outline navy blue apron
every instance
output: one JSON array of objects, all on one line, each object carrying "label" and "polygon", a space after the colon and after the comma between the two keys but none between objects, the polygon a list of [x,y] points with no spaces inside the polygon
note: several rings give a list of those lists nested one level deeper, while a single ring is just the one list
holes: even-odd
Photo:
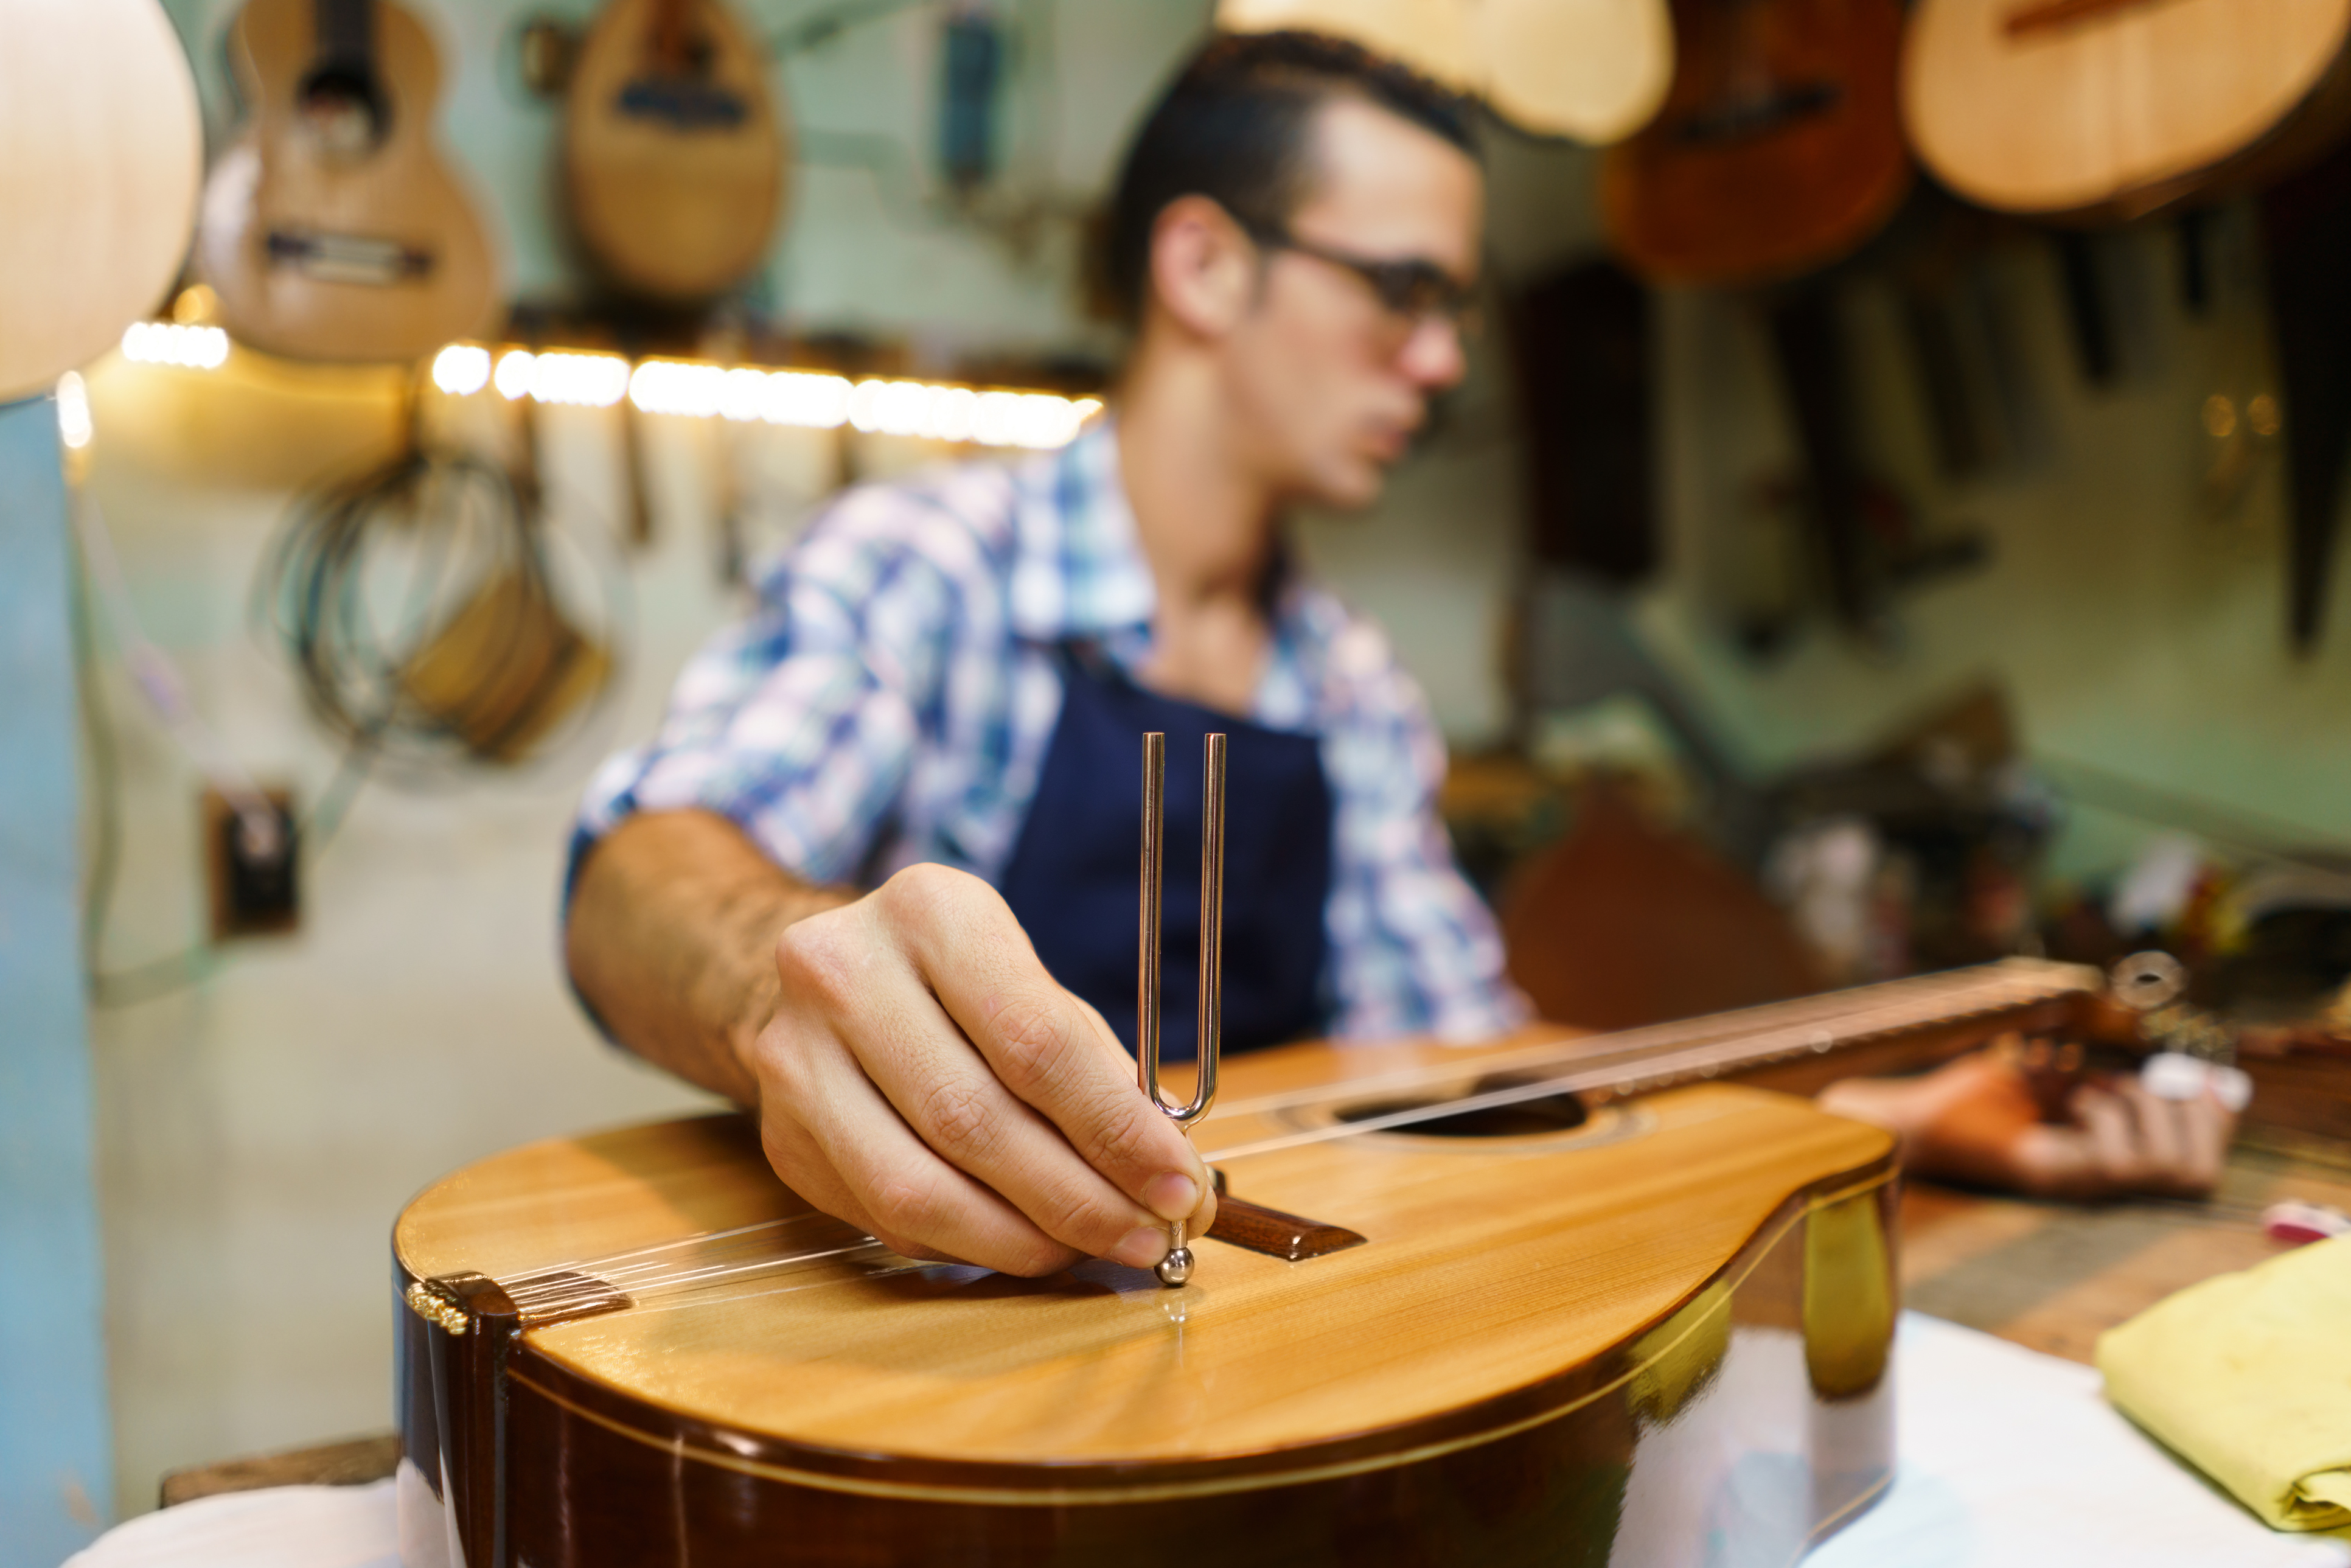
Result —
[{"label": "navy blue apron", "polygon": [[1065,697],[1033,802],[998,888],[1055,979],[1098,1008],[1132,1052],[1135,1038],[1143,733],[1166,734],[1166,860],[1163,896],[1162,1041],[1165,1060],[1191,1060],[1196,1046],[1203,741],[1212,730],[1228,734],[1223,1050],[1244,1051],[1321,1034],[1325,907],[1331,877],[1332,802],[1315,737],[1276,731],[1144,690],[1073,653],[1062,660]]}]

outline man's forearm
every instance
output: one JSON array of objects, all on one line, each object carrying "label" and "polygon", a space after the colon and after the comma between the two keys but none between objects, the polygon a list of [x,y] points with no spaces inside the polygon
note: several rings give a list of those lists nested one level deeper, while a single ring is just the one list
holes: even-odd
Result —
[{"label": "man's forearm", "polygon": [[711,812],[689,810],[642,814],[626,821],[590,852],[574,890],[567,927],[567,961],[574,983],[615,1035],[639,1055],[744,1105],[756,1103],[758,1091],[743,1053],[774,1011],[778,988],[775,949],[778,936],[793,921],[849,901],[846,891],[809,886],[773,863],[730,821]]}]

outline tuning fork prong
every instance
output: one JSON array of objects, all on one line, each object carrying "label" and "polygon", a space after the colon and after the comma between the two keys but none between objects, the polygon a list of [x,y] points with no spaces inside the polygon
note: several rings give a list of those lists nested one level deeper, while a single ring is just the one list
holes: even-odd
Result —
[{"label": "tuning fork prong", "polygon": [[[1144,782],[1136,1046],[1140,1085],[1154,1105],[1186,1131],[1208,1112],[1216,1094],[1221,1040],[1222,883],[1228,736],[1215,732],[1205,737],[1196,1069],[1196,1089],[1188,1104],[1171,1104],[1160,1088],[1160,967],[1165,847],[1165,734],[1150,731],[1144,736]],[[1183,1219],[1170,1224],[1170,1251],[1156,1269],[1162,1282],[1172,1287],[1186,1282],[1193,1264]]]}]

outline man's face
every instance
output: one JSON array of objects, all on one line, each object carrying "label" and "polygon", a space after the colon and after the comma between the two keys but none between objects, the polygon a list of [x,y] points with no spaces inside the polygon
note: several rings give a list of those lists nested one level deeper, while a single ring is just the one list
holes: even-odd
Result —
[{"label": "man's face", "polygon": [[1384,303],[1374,283],[1335,257],[1361,263],[1422,263],[1465,290],[1476,279],[1482,223],[1483,181],[1475,161],[1440,137],[1370,103],[1342,97],[1321,107],[1311,129],[1311,193],[1291,216],[1287,234],[1299,246],[1265,246],[1259,298],[1225,344],[1224,381],[1254,465],[1279,489],[1299,499],[1344,508],[1369,505],[1425,419],[1430,395],[1458,382],[1467,368],[1458,324],[1442,314],[1415,315]]}]

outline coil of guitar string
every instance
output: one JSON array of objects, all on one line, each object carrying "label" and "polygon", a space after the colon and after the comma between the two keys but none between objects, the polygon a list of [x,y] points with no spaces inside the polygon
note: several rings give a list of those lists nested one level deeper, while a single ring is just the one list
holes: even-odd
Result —
[{"label": "coil of guitar string", "polygon": [[470,763],[515,764],[558,751],[587,727],[611,691],[627,605],[627,580],[616,566],[599,571],[602,602],[590,632],[580,630],[575,598],[549,559],[558,535],[543,522],[536,478],[477,456],[414,446],[370,474],[319,488],[298,501],[255,581],[254,617],[286,650],[311,712],[356,753],[398,776]]}]

